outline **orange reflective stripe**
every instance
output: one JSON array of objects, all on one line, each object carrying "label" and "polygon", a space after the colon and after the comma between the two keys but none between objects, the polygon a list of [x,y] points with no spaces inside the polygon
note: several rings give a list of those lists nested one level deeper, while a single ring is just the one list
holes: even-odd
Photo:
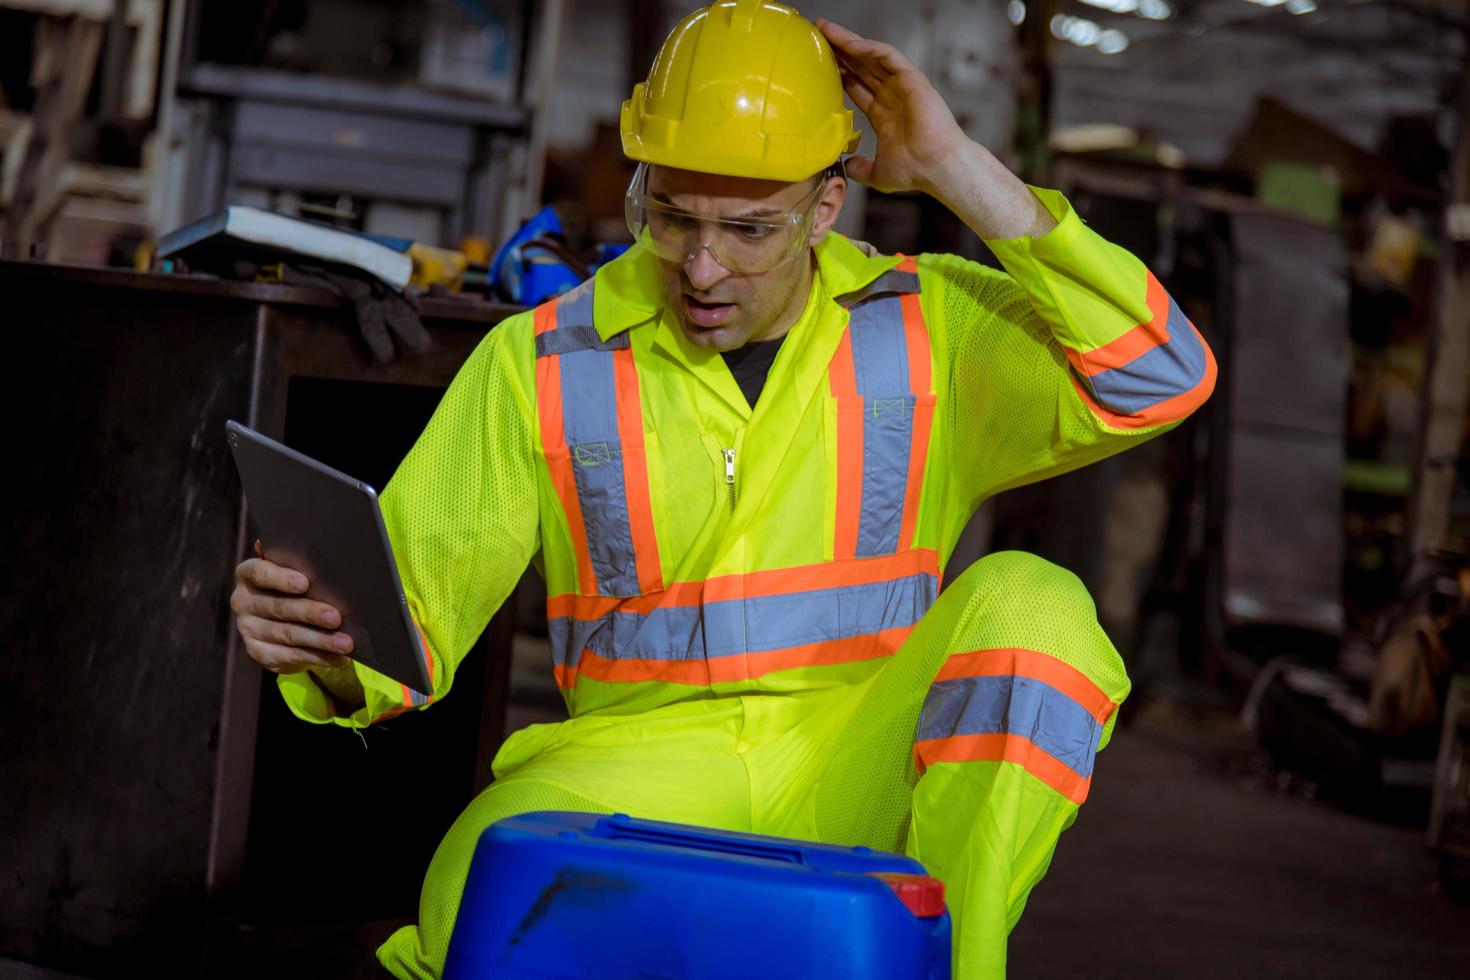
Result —
[{"label": "orange reflective stripe", "polygon": [[971,677],[1017,676],[1029,678],[1048,684],[1078,703],[1099,723],[1105,723],[1118,706],[1082,672],[1054,656],[1044,653],[1020,648],[1001,648],[950,655],[934,678],[935,682]]},{"label": "orange reflective stripe", "polygon": [[658,591],[662,586],[662,573],[653,520],[644,437],[639,383],[631,347],[612,352],[614,369],[618,428],[623,454],[625,497],[639,585],[643,592]]},{"label": "orange reflective stripe", "polygon": [[[560,374],[560,355],[553,354],[536,359],[538,409],[543,448],[552,486],[562,506],[572,544],[577,557],[579,587],[582,591],[596,594],[598,588],[587,542],[586,531],[575,483],[573,465],[565,437]],[[556,329],[557,303],[553,300],[534,308],[533,319],[537,335]]]},{"label": "orange reflective stripe", "polygon": [[914,629],[909,626],[877,632],[861,637],[810,643],[773,651],[684,660],[668,660],[633,658],[605,658],[589,650],[582,651],[576,667],[558,665],[555,669],[555,681],[563,689],[575,686],[579,677],[610,683],[658,682],[702,686],[718,683],[739,683],[784,670],[852,663],[891,656]]},{"label": "orange reflective stripe", "polygon": [[917,287],[918,263],[914,257],[900,255],[897,267],[871,286],[873,292],[856,300],[850,310],[848,324],[829,367],[831,393],[837,404],[837,447],[834,558],[841,559],[900,551],[912,546],[916,530],[934,411],[932,352]]},{"label": "orange reflective stripe", "polygon": [[863,473],[863,424],[861,402],[850,401],[859,398],[855,370],[851,334],[845,330],[829,368],[831,392],[837,403],[837,433],[836,518],[834,540],[834,560],[852,560],[856,553],[861,511]]},{"label": "orange reflective stripe", "polygon": [[[923,317],[920,293],[906,293],[900,297],[907,348],[911,391],[917,395],[932,393],[932,371],[930,342],[926,324]],[[917,271],[905,266],[915,266],[914,260],[908,259],[899,267],[904,271]]]},{"label": "orange reflective stripe", "polygon": [[673,583],[663,592],[625,598],[570,594],[553,595],[547,599],[547,617],[569,617],[586,620],[598,619],[616,611],[645,615],[658,608],[672,606],[686,607],[727,600],[798,593],[809,590],[873,584],[919,574],[940,576],[938,556],[933,549],[911,549],[897,554],[715,577],[702,582]]},{"label": "orange reflective stripe", "polygon": [[535,310],[538,396],[549,479],[567,520],[577,567],[576,589],[587,594],[627,595],[658,590],[663,582],[651,502],[639,377],[629,338],[621,333],[602,339],[593,324],[593,281]]},{"label": "orange reflective stripe", "polygon": [[1003,734],[970,734],[922,741],[915,744],[915,766],[920,773],[933,764],[942,762],[959,763],[977,761],[1011,762],[1018,765],[1069,800],[1079,805],[1086,800],[1092,777],[1083,777],[1023,736]]},{"label": "orange reflective stripe", "polygon": [[1146,303],[1151,315],[1151,320],[1131,328],[1121,336],[1100,348],[1087,352],[1066,349],[1066,354],[1073,367],[1081,374],[1089,376],[1128,365],[1145,353],[1168,342],[1169,295],[1151,271],[1146,270]]},{"label": "orange reflective stripe", "polygon": [[[912,547],[925,472],[935,401],[932,389],[932,369],[930,340],[922,312],[920,294],[904,294],[900,300],[902,311],[910,377],[910,389],[916,397],[908,475],[904,499],[904,512],[898,547],[902,550]],[[918,272],[915,258],[905,257],[898,267],[901,271]]]},{"label": "orange reflective stripe", "polygon": [[732,599],[795,593],[811,589],[870,584],[925,573],[938,577],[940,573],[937,553],[930,548],[896,554],[849,560],[842,563],[825,563],[711,578],[706,582],[705,601],[709,602]]}]

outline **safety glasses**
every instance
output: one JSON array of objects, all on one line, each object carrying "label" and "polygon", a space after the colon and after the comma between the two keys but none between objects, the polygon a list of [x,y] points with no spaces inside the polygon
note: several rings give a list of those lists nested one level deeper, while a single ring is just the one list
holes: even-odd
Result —
[{"label": "safety glasses", "polygon": [[625,215],[630,232],[660,259],[682,263],[692,260],[701,249],[708,249],[717,263],[736,275],[760,275],[794,260],[808,235],[815,212],[814,206],[829,175],[842,172],[836,167],[825,172],[815,188],[801,201],[797,210],[754,218],[734,219],[686,211],[647,197],[648,164],[640,162],[625,197]]}]

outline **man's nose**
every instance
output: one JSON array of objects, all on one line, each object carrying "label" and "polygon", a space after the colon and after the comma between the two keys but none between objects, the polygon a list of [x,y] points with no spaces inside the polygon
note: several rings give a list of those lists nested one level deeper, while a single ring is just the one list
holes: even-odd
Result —
[{"label": "man's nose", "polygon": [[683,271],[691,286],[702,293],[732,274],[719,263],[707,246],[700,246],[695,252],[683,265]]}]

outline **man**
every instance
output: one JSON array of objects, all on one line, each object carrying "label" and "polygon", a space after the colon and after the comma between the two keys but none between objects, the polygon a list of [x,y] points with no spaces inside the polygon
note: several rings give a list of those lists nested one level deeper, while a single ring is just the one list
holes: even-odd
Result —
[{"label": "man", "polygon": [[[990,494],[1088,463],[1166,430],[1208,397],[1216,369],[1203,341],[1139,260],[1088,231],[1057,193],[1029,189],[965,134],[925,78],[894,49],[770,3],[724,0],[681,21],[621,114],[624,152],[641,163],[627,200],[637,246],[574,292],[496,327],[467,363],[381,499],[412,611],[423,633],[435,700],[448,693],[456,665],[531,561],[546,578],[555,675],[572,718],[514,733],[495,760],[496,780],[451,827],[426,876],[417,926],[399,930],[378,953],[397,976],[434,976],[441,966],[477,835],[494,820],[533,809],[609,811],[753,832],[906,850],[946,882],[959,978],[1003,974],[1006,937],[1080,804],[1129,682],[1080,582],[1034,557],[1010,552],[981,559],[937,598],[940,571],[973,510]],[[241,564],[233,604],[250,656],[277,673],[289,706],[304,719],[359,727],[427,701],[350,661],[337,611],[304,598],[303,576],[258,559]],[[847,174],[882,191],[924,190],[990,243],[1009,276],[951,256],[883,257],[830,232],[846,193],[839,157],[857,145],[843,89],[876,130],[876,155],[846,160]]]}]

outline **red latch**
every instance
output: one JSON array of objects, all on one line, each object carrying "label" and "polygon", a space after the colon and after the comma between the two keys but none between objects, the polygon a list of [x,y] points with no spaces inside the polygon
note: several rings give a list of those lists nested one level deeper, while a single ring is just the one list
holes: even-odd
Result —
[{"label": "red latch", "polygon": [[943,882],[936,878],[919,874],[884,872],[869,872],[871,876],[884,881],[915,917],[927,918],[941,916],[946,912]]}]

